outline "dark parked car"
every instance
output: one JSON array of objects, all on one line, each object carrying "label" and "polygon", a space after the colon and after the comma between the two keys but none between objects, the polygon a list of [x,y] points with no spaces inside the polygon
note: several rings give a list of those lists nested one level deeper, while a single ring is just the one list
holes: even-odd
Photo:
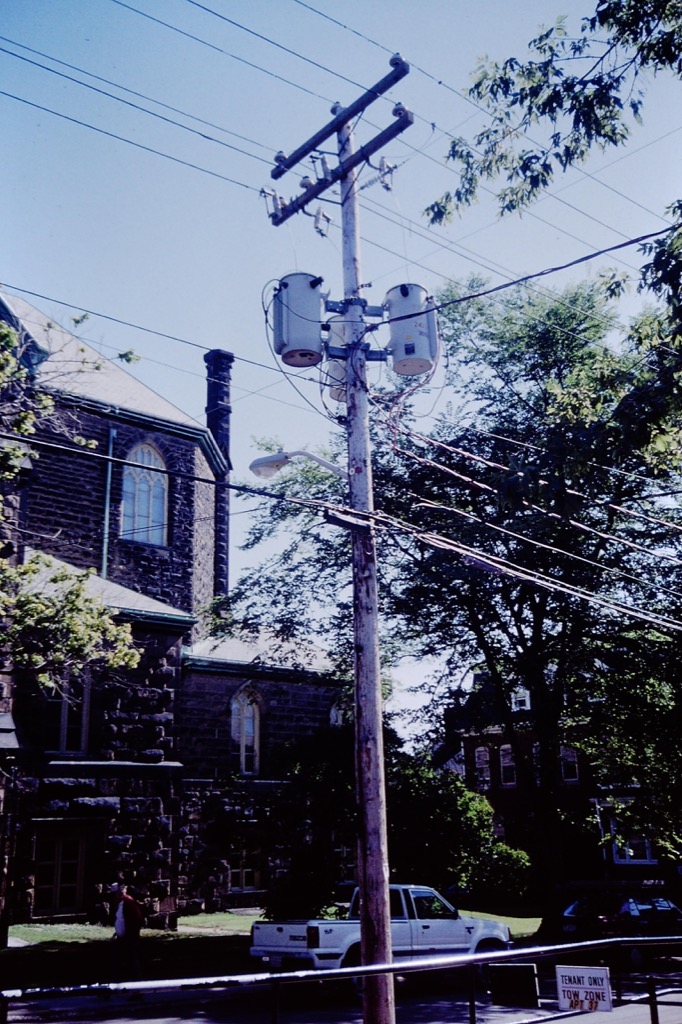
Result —
[{"label": "dark parked car", "polygon": [[562,914],[560,920],[561,937],[565,942],[617,937],[644,936],[682,936],[682,911],[664,895],[648,895],[624,896],[620,894],[601,893],[583,897],[573,902]]}]

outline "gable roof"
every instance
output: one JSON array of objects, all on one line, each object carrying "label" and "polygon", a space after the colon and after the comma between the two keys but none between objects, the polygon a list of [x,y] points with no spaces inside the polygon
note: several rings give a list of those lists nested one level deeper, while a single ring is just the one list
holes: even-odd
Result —
[{"label": "gable roof", "polygon": [[78,338],[20,297],[0,294],[0,319],[10,324],[19,334],[27,355],[24,361],[31,369],[41,386],[81,405],[91,405],[114,417],[190,438],[200,445],[215,472],[223,476],[227,470],[226,461],[209,430],[135,377],[115,361],[104,357],[86,342]]},{"label": "gable roof", "polygon": [[326,652],[312,642],[284,642],[277,639],[274,634],[263,631],[257,636],[245,639],[237,636],[221,637],[205,637],[183,651],[186,663],[207,668],[229,665],[256,667],[272,670],[277,669],[327,676],[332,672],[332,663]]}]

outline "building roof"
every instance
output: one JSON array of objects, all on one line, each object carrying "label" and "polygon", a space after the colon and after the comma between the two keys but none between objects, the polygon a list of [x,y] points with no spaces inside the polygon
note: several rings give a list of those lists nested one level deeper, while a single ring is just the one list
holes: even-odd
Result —
[{"label": "building roof", "polygon": [[103,356],[90,345],[54,321],[20,297],[0,293],[0,318],[18,331],[26,352],[25,362],[33,368],[38,382],[47,389],[83,404],[93,403],[106,413],[127,420],[152,422],[171,432],[191,437],[202,446],[212,467],[222,475],[228,467],[207,427],[201,424],[136,378],[117,362]]},{"label": "building roof", "polygon": [[258,665],[325,674],[331,673],[332,665],[326,652],[313,643],[283,643],[268,633],[261,633],[258,637],[243,639],[239,637],[208,637],[185,649],[185,655],[193,662],[201,661],[207,665],[223,663],[242,665]]},{"label": "building roof", "polygon": [[48,593],[57,589],[60,584],[52,579],[57,574],[63,572],[78,576],[86,576],[85,590],[88,597],[99,601],[109,609],[119,612],[127,618],[144,619],[151,621],[172,623],[183,630],[196,623],[196,618],[170,605],[129,589],[110,580],[104,579],[93,572],[77,568],[52,556],[27,548],[25,554],[27,560],[33,556],[40,556],[44,563],[43,567],[32,577],[29,586],[30,590]]},{"label": "building roof", "polygon": [[[332,667],[328,657],[323,650],[313,643],[281,643],[274,636],[263,633],[257,638],[246,640],[237,637],[217,638],[210,636],[183,650],[183,659],[193,664],[220,670],[229,666],[239,668],[248,666],[328,676]],[[32,591],[48,593],[63,585],[53,580],[54,575],[64,573],[86,577],[85,589],[88,597],[99,601],[108,608],[119,613],[127,619],[141,620],[172,625],[183,631],[195,623],[196,618],[178,609],[99,576],[90,570],[83,570],[61,560],[30,548],[25,548],[25,559],[38,555],[44,563],[27,585]]]}]

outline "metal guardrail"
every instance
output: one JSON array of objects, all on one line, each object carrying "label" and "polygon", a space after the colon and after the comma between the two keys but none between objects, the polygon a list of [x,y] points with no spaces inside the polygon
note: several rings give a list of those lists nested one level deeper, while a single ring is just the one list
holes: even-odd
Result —
[{"label": "metal guardrail", "polygon": [[[311,969],[276,973],[255,973],[180,979],[129,981],[43,988],[7,988],[0,991],[0,1024],[8,1024],[11,1005],[20,1002],[92,997],[109,998],[118,995],[132,997],[148,994],[198,996],[211,992],[246,990],[257,987],[270,989],[272,1002],[272,1024],[279,1023],[279,999],[282,987],[313,982],[317,984],[360,979],[367,976],[381,974],[404,975],[432,971],[456,970],[469,973],[469,1024],[476,1024],[477,981],[480,968],[495,964],[532,963],[547,959],[561,960],[564,955],[577,952],[581,957],[589,950],[622,950],[632,947],[661,946],[682,946],[682,935],[644,938],[616,938],[575,943],[527,947],[495,952],[404,959],[388,964],[320,970]],[[624,998],[622,992],[622,976],[620,972],[616,977],[615,1002],[619,1005],[649,1002],[651,1024],[659,1024],[658,997],[682,992],[682,986],[657,989],[655,976],[649,974],[647,992],[639,996]],[[569,1010],[530,1018],[534,1024],[577,1016],[581,1011]],[[513,1024],[530,1024],[521,1017]]]}]

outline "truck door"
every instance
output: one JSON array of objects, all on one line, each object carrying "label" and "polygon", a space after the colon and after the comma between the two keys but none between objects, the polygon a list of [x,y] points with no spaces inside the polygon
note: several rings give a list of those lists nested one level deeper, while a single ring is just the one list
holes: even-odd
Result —
[{"label": "truck door", "polygon": [[422,889],[414,888],[405,894],[407,899],[411,898],[414,909],[414,917],[412,921],[414,951],[414,955],[442,955],[468,952],[470,947],[470,937],[466,919],[460,918],[458,912],[452,908],[433,890],[426,888]]},{"label": "truck door", "polygon": [[390,905],[392,951],[395,958],[412,956],[412,931],[402,891],[398,889],[389,889]]}]

